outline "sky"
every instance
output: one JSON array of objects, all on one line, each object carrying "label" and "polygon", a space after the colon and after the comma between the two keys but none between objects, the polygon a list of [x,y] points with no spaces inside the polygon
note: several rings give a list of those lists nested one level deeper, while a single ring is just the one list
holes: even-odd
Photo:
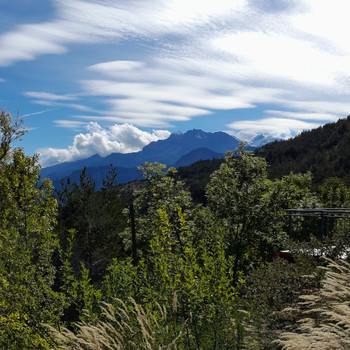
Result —
[{"label": "sky", "polygon": [[200,129],[208,132],[225,131],[247,141],[260,132],[277,138],[287,138],[329,122],[333,122],[350,114],[350,41],[348,37],[348,22],[350,3],[346,0],[106,0],[0,0],[0,108],[22,118],[29,131],[24,137],[21,145],[28,154],[39,153],[43,166],[85,158],[97,153],[104,157],[113,152],[128,153],[138,151],[150,142],[166,138],[173,132]]}]

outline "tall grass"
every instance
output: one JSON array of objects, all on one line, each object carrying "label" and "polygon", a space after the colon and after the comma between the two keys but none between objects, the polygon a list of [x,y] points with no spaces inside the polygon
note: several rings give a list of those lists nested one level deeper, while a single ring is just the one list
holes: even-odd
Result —
[{"label": "tall grass", "polygon": [[301,317],[296,328],[292,331],[282,333],[277,343],[281,345],[283,350],[317,349],[319,350],[350,349],[350,264],[346,262],[339,262],[328,260],[328,265],[324,267],[325,273],[325,277],[322,283],[320,290],[310,295],[306,295],[302,296],[297,309],[286,309],[285,312],[300,313]]},{"label": "tall grass", "polygon": [[60,331],[50,327],[50,330],[59,345],[59,349],[66,350],[78,350],[82,349],[87,350],[132,350],[177,349],[177,343],[183,335],[180,329],[174,336],[174,331],[167,326],[167,314],[166,309],[157,304],[157,310],[148,312],[134,301],[131,297],[128,305],[118,298],[115,305],[105,303],[102,309],[102,317],[94,320],[88,323],[78,323],[77,328],[74,333],[66,328]]}]

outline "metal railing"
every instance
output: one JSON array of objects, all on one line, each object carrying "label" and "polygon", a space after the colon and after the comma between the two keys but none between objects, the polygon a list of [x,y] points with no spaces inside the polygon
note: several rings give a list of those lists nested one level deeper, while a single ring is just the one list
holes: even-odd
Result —
[{"label": "metal railing", "polygon": [[334,221],[334,219],[350,219],[350,208],[312,208],[308,209],[287,209],[286,211],[289,218],[289,236],[292,236],[292,217],[311,217],[320,219],[319,230],[319,234],[321,239],[324,235],[328,236],[329,233],[330,223]]}]

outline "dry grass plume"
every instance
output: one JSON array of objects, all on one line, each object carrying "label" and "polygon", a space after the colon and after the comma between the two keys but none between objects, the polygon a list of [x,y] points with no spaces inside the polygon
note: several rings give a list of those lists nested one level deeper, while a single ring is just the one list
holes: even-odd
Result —
[{"label": "dry grass plume", "polygon": [[293,309],[285,310],[285,312],[300,313],[301,317],[295,330],[288,332],[283,332],[277,342],[281,345],[283,350],[290,350],[313,349],[322,350],[345,349],[350,349],[350,264],[346,262],[337,262],[328,260],[328,266],[324,268],[325,272],[325,277],[319,291],[311,295],[301,296],[298,309]]}]

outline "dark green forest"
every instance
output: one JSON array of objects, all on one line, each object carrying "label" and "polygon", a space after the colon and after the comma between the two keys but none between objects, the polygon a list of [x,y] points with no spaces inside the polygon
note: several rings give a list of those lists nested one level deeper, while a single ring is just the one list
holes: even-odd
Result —
[{"label": "dark green forest", "polygon": [[[0,118],[0,349],[302,349],[316,347],[320,349],[349,349],[350,310],[348,304],[350,293],[347,282],[350,278],[350,267],[345,260],[349,241],[350,222],[347,218],[334,218],[329,222],[328,235],[319,236],[320,222],[318,218],[287,217],[287,209],[348,208],[350,204],[349,172],[344,164],[343,171],[315,173],[318,164],[315,160],[324,155],[324,139],[312,139],[312,146],[321,150],[301,168],[292,166],[292,159],[298,160],[299,146],[294,145],[296,154],[288,156],[287,143],[275,143],[254,154],[243,147],[227,152],[225,159],[211,162],[204,161],[178,170],[156,163],[146,163],[140,166],[145,180],[120,186],[117,173],[111,168],[100,189],[96,189],[95,182],[84,168],[78,181],[65,180],[55,189],[49,180],[40,178],[40,167],[37,156],[27,156],[23,149],[13,146],[25,133],[21,120],[14,119],[6,110],[1,110]],[[348,119],[324,128],[326,135],[346,141]],[[287,159],[289,166],[281,169],[281,173],[273,173],[277,160]],[[292,142],[302,138],[304,147],[311,148],[304,133]],[[322,161],[332,163],[332,152]],[[341,160],[333,160],[340,168]],[[322,128],[311,132],[324,133]],[[287,258],[281,257],[288,250]]]},{"label": "dark green forest", "polygon": [[269,176],[272,178],[277,178],[292,171],[297,173],[310,171],[313,176],[313,183],[318,186],[325,180],[330,177],[338,177],[345,181],[349,186],[350,182],[350,151],[349,147],[350,141],[350,116],[333,123],[329,123],[319,127],[310,131],[304,131],[295,137],[288,140],[270,143],[256,150],[255,154],[265,158],[269,166]]}]

